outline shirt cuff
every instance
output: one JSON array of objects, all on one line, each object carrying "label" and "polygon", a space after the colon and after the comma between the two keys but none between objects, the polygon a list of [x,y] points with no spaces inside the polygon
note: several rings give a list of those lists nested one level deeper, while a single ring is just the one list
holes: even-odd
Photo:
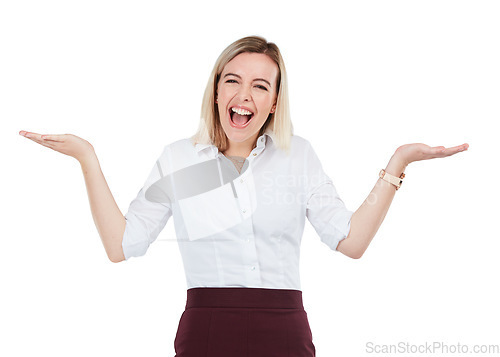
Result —
[{"label": "shirt cuff", "polygon": [[133,220],[134,218],[129,215],[126,218],[126,225],[125,230],[122,241],[122,247],[125,259],[126,261],[131,257],[136,257],[143,256],[146,252],[149,246],[148,240],[144,238],[142,233],[136,229]]},{"label": "shirt cuff", "polygon": [[344,210],[333,217],[327,224],[323,231],[320,235],[322,241],[328,245],[332,250],[337,251],[338,244],[349,235],[350,229],[350,224],[351,218],[354,212],[348,210]]}]

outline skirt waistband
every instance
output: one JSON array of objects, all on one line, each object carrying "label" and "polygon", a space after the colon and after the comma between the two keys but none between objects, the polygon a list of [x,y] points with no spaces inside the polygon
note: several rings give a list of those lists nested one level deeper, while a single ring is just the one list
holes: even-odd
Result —
[{"label": "skirt waistband", "polygon": [[248,308],[266,308],[303,309],[302,291],[298,290],[286,289],[251,288],[243,287],[198,287],[188,289],[187,294],[186,309],[193,307],[225,307]]}]

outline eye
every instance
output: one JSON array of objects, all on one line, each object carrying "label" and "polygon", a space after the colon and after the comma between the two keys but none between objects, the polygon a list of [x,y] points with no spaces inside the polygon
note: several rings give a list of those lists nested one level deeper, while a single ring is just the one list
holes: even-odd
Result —
[{"label": "eye", "polygon": [[230,79],[225,82],[227,83],[237,83],[237,81],[232,79]]},{"label": "eye", "polygon": [[257,85],[256,87],[264,90],[267,91],[267,88],[261,85]]}]

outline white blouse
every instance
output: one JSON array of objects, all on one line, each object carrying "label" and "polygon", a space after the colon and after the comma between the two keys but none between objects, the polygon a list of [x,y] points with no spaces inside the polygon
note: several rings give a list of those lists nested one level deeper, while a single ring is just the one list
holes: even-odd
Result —
[{"label": "white blouse", "polygon": [[194,146],[189,138],[179,140],[165,146],[144,185],[130,205],[126,216],[126,227],[122,243],[125,259],[142,256],[156,239],[171,216],[173,216],[178,245],[182,257],[188,289],[195,287],[251,287],[301,290],[299,268],[300,247],[306,216],[322,240],[335,252],[339,242],[349,234],[352,211],[348,210],[339,196],[331,179],[326,175],[318,158],[309,141],[297,135],[291,136],[291,149],[289,154],[277,148],[273,143],[274,132],[269,130],[257,139],[257,145],[246,159],[240,173],[229,159],[222,154],[215,145],[198,144]]}]

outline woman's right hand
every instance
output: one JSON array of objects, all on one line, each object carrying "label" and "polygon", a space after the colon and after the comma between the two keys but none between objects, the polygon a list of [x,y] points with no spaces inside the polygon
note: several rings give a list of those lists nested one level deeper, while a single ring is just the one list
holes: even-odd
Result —
[{"label": "woman's right hand", "polygon": [[37,143],[69,156],[73,157],[82,163],[82,160],[95,154],[93,146],[87,141],[77,136],[70,134],[40,134],[21,130],[19,134],[32,140]]}]

